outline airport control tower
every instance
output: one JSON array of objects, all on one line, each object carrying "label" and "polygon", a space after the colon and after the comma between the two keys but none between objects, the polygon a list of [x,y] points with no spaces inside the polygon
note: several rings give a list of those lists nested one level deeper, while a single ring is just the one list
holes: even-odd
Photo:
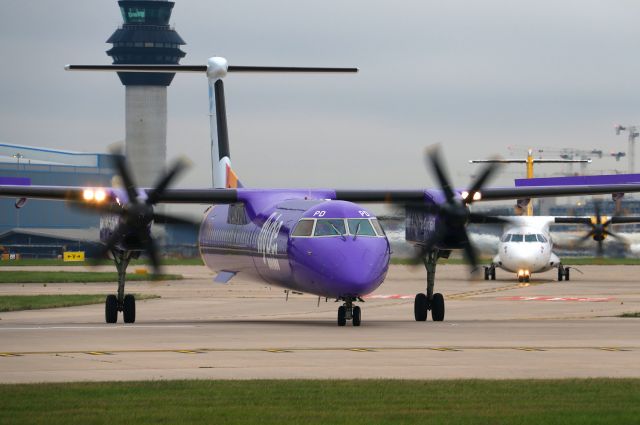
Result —
[{"label": "airport control tower", "polygon": [[[175,74],[118,73],[120,80],[126,88],[125,118],[126,122],[126,155],[136,176],[137,183],[143,187],[151,187],[165,165],[166,157],[167,111],[167,89]],[[166,0],[123,0],[118,2],[124,21],[123,25],[115,31],[107,41],[114,46],[106,53],[113,58],[113,64],[177,64],[185,54],[179,47],[186,43],[169,24],[174,3]]]}]

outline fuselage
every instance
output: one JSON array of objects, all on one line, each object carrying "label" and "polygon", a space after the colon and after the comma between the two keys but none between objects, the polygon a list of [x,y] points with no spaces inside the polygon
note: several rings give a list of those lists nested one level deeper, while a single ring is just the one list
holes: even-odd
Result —
[{"label": "fuselage", "polygon": [[199,244],[201,255],[206,265],[212,270],[239,272],[284,288],[331,298],[360,297],[373,291],[384,281],[388,268],[390,256],[390,245],[376,218],[369,211],[354,203],[334,200],[294,198],[289,195],[289,199],[265,201],[257,198],[230,205],[215,205],[206,210],[199,233]]},{"label": "fuselage", "polygon": [[559,264],[559,258],[552,252],[553,244],[549,231],[549,219],[545,217],[532,217],[526,216],[516,218],[513,224],[505,228],[498,247],[498,253],[493,260],[494,265],[508,271],[513,272],[519,275],[537,273],[547,271]]}]

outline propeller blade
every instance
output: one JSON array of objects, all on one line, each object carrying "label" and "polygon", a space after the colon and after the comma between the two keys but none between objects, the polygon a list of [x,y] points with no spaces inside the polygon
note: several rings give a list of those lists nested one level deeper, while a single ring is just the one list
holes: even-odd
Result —
[{"label": "propeller blade", "polygon": [[500,217],[494,216],[490,216],[478,213],[469,213],[468,217],[470,223],[479,224],[506,224],[511,222],[510,220]]},{"label": "propeller blade", "polygon": [[597,251],[597,257],[602,257],[603,255],[604,250],[603,249],[603,240],[598,240]]},{"label": "propeller blade", "polygon": [[160,271],[161,268],[160,263],[160,259],[158,251],[157,246],[153,238],[149,236],[146,246],[146,250],[152,265],[153,270],[153,274],[157,276],[161,274]]},{"label": "propeller blade", "polygon": [[464,235],[464,246],[463,251],[465,258],[470,265],[471,269],[475,272],[478,268],[478,258],[477,253],[475,249],[469,239],[468,234],[465,230]]},{"label": "propeller blade", "polygon": [[174,179],[187,168],[187,164],[184,161],[178,160],[173,165],[169,171],[162,176],[158,182],[154,187],[154,189],[149,195],[146,201],[147,205],[154,205]]},{"label": "propeller blade", "polygon": [[115,165],[119,175],[126,190],[129,202],[133,203],[137,203],[137,198],[138,194],[136,188],[133,178],[126,164],[125,158],[120,152],[114,151],[113,153],[114,165]]},{"label": "propeller blade", "polygon": [[199,223],[187,218],[161,213],[154,213],[153,216],[154,223],[159,224],[172,224],[192,226],[199,226]]},{"label": "propeller blade", "polygon": [[584,243],[587,240],[593,237],[593,232],[588,232],[588,233],[576,241],[577,245],[578,244]]},{"label": "propeller blade", "polygon": [[439,149],[437,146],[427,150],[427,158],[434,171],[437,178],[438,182],[446,197],[447,203],[452,204],[455,202],[455,196],[452,189],[450,184],[446,176],[444,171],[441,166],[441,161],[439,157]]},{"label": "propeller blade", "polygon": [[600,203],[596,201],[595,203],[594,201],[594,205],[596,216],[596,223],[598,224],[602,224],[602,220],[600,208]]},{"label": "propeller blade", "polygon": [[617,234],[608,230],[605,230],[605,235],[610,236],[616,239],[621,240],[621,237]]},{"label": "propeller blade", "polygon": [[474,197],[475,193],[480,192],[482,188],[491,176],[499,169],[500,165],[497,163],[488,163],[482,171],[479,176],[468,191],[468,195],[464,202],[466,204],[470,204],[474,202]]}]

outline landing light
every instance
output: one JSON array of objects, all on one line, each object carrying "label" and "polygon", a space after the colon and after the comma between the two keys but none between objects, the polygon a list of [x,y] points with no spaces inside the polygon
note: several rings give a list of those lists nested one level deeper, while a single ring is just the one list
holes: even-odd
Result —
[{"label": "landing light", "polygon": [[100,189],[99,189],[95,191],[95,193],[94,198],[96,202],[103,202],[106,198],[106,193],[104,190]]},{"label": "landing light", "polygon": [[88,202],[95,202],[100,203],[106,200],[107,194],[104,189],[97,189],[87,188],[83,190],[83,199]]},{"label": "landing light", "polygon": [[[482,196],[480,192],[475,192],[473,196],[473,201],[478,201],[482,199]],[[462,198],[466,201],[469,196],[469,192],[467,191],[462,191],[461,194]]]}]

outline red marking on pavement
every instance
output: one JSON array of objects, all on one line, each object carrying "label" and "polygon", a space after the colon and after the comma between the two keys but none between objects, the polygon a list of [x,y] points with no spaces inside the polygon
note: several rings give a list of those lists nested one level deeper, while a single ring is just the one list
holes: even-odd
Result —
[{"label": "red marking on pavement", "polygon": [[502,297],[498,298],[499,300],[514,301],[558,301],[581,302],[606,302],[611,301],[615,298],[607,297],[596,298],[586,297],[562,297],[540,296],[527,297],[525,296],[514,296],[512,297]]},{"label": "red marking on pavement", "polygon": [[411,295],[391,294],[380,294],[376,295],[370,295],[363,297],[366,299],[414,299],[416,295]]}]

